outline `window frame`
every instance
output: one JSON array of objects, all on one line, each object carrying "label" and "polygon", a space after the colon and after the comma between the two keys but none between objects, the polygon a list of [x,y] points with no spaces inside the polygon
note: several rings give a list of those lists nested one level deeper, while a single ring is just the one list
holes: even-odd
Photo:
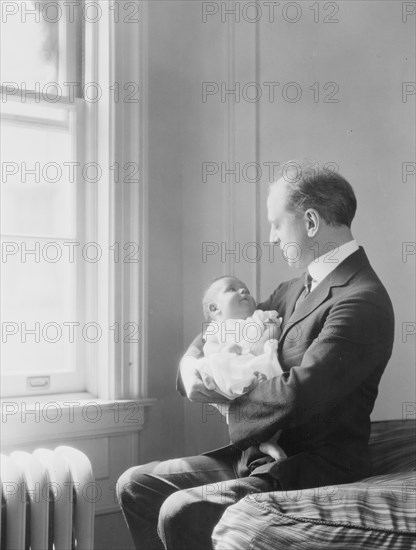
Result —
[{"label": "window frame", "polygon": [[[146,91],[147,57],[145,19],[146,6],[141,1],[140,11],[143,15],[137,25],[116,21],[106,0],[99,0],[103,15],[98,23],[85,22],[85,82],[97,82],[103,92],[101,99],[95,103],[84,101],[85,139],[77,142],[78,153],[83,152],[83,162],[97,162],[104,172],[100,181],[86,186],[83,198],[85,210],[80,209],[79,213],[90,213],[83,219],[85,242],[99,242],[103,251],[102,262],[86,265],[85,282],[86,311],[85,318],[98,321],[102,327],[110,328],[116,321],[122,328],[127,323],[136,323],[139,328],[139,342],[131,343],[122,341],[115,342],[109,330],[103,330],[103,336],[98,345],[90,346],[86,353],[86,391],[76,396],[86,399],[92,398],[112,401],[124,399],[147,402],[147,257],[147,205],[146,148],[147,122],[145,105]],[[126,82],[140,82],[140,101],[136,103],[114,102],[111,92],[111,85]],[[115,243],[137,243],[140,255],[138,263],[114,262],[109,248]],[[137,184],[117,184],[114,180],[114,172],[109,168],[117,162],[121,167],[130,162],[138,163],[140,176]],[[39,394],[24,397],[29,401],[39,400]],[[63,392],[58,399],[63,402],[69,397]],[[42,395],[45,400],[57,395]]]}]

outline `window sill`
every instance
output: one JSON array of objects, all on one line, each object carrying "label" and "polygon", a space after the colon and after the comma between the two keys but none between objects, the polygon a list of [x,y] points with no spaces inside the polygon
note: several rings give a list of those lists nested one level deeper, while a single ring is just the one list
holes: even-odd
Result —
[{"label": "window sill", "polygon": [[128,400],[106,400],[94,398],[91,394],[79,394],[57,395],[30,397],[5,398],[1,400],[1,439],[2,447],[13,447],[17,445],[29,445],[33,443],[46,443],[71,438],[87,438],[101,436],[119,435],[138,431],[143,429],[145,413],[145,408],[155,403],[156,399]]}]

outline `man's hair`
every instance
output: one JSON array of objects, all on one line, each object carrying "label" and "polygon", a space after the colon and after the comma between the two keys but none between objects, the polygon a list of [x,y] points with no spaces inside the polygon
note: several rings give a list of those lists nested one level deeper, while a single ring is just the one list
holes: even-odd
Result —
[{"label": "man's hair", "polygon": [[357,203],[353,188],[346,179],[336,172],[320,166],[317,162],[301,160],[294,160],[286,163],[280,172],[279,177],[284,179],[287,185],[288,193],[286,208],[290,211],[301,214],[310,208],[315,209],[328,225],[337,226],[343,225],[350,227],[356,211]]},{"label": "man's hair", "polygon": [[212,320],[211,314],[209,310],[209,306],[211,302],[210,291],[211,286],[216,282],[222,279],[227,278],[231,278],[240,281],[238,278],[232,275],[223,275],[213,279],[205,288],[203,294],[202,303],[204,318],[208,321]]}]

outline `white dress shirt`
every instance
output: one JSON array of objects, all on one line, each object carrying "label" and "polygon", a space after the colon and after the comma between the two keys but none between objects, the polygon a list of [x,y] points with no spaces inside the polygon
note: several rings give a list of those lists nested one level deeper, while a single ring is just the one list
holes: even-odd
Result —
[{"label": "white dress shirt", "polygon": [[307,269],[312,278],[311,288],[311,292],[317,287],[322,280],[326,277],[344,260],[359,249],[359,246],[355,238],[337,248],[332,249],[328,252],[315,259],[309,264]]}]

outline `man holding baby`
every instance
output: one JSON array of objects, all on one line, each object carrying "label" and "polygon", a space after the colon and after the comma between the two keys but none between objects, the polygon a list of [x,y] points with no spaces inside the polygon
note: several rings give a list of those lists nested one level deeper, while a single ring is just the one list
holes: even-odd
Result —
[{"label": "man holding baby", "polygon": [[[353,482],[372,474],[368,446],[370,419],[380,379],[392,352],[394,329],[394,316],[389,296],[351,232],[351,225],[356,209],[356,198],[351,185],[340,175],[307,162],[296,166],[296,174],[287,172],[271,185],[267,201],[268,218],[271,225],[270,241],[284,249],[289,265],[306,271],[299,277],[279,285],[268,300],[256,306],[257,310],[278,312],[283,321],[277,344],[277,356],[281,374],[254,382],[247,392],[232,400],[215,391],[215,379],[202,378],[197,364],[204,344],[202,336],[197,337],[186,352],[178,377],[178,390],[192,401],[220,404],[227,419],[231,443],[228,447],[199,456],[153,463],[129,469],[119,480],[118,493],[120,502],[137,550],[208,550],[212,548],[211,534],[226,509],[251,493],[301,489]],[[267,452],[265,442],[276,441],[284,453],[276,455]]]}]

